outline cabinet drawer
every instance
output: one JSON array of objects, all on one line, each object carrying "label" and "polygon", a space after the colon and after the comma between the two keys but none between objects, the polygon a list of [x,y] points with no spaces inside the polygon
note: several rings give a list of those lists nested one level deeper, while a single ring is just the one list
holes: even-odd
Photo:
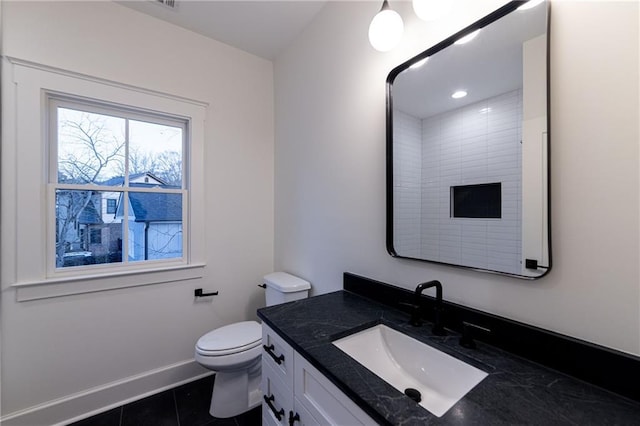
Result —
[{"label": "cabinet drawer", "polygon": [[263,365],[266,363],[274,369],[289,388],[293,390],[293,367],[294,363],[293,348],[271,329],[263,323],[262,328],[262,335],[263,351],[262,355]]},{"label": "cabinet drawer", "polygon": [[276,423],[268,413],[264,412],[264,408],[263,406],[262,425],[263,426],[277,426],[281,423]]},{"label": "cabinet drawer", "polygon": [[276,416],[263,398],[262,411],[262,424],[270,426],[323,426],[315,420],[298,400],[294,397],[292,388],[287,388],[274,370],[267,364],[263,361],[262,384],[263,395],[269,397],[274,396],[272,403],[277,412],[283,408],[284,412],[281,416],[281,420],[278,420]]},{"label": "cabinet drawer", "polygon": [[325,426],[320,423],[308,412],[304,406],[298,399],[299,398],[294,398],[294,411],[290,415],[296,416],[297,414],[298,418],[293,423],[294,426]]},{"label": "cabinet drawer", "polygon": [[296,398],[320,424],[341,425],[376,425],[377,423],[371,418],[332,383],[299,354],[295,352],[295,374],[294,393]]},{"label": "cabinet drawer", "polygon": [[[297,426],[327,426],[317,422],[299,402],[300,401],[295,401],[294,406],[294,410],[287,413],[286,424],[288,426],[292,425]],[[277,421],[274,416],[264,411],[263,408],[262,425],[265,426],[279,426],[286,423],[278,422]],[[290,420],[293,416],[294,420]]]},{"label": "cabinet drawer", "polygon": [[[289,412],[293,406],[293,395],[292,388],[286,385],[281,379],[278,372],[274,370],[263,357],[262,364],[261,388],[263,393],[262,407],[263,419],[268,419],[264,424],[275,425],[288,425]],[[265,398],[269,400],[268,404]]]}]

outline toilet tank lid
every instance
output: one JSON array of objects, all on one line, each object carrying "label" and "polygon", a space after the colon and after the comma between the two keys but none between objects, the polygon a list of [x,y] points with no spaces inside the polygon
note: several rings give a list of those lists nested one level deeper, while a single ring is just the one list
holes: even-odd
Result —
[{"label": "toilet tank lid", "polygon": [[309,282],[300,278],[284,272],[274,272],[264,276],[264,283],[269,287],[285,293],[305,290],[309,290],[311,286]]}]

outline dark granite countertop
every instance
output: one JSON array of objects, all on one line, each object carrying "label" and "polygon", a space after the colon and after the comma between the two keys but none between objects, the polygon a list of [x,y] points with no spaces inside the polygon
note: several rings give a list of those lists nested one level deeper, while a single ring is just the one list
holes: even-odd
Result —
[{"label": "dark granite countertop", "polygon": [[[443,337],[433,335],[428,324],[418,327],[409,326],[406,313],[346,291],[336,292],[258,310],[259,317],[375,420],[381,424],[404,425],[428,425],[432,424],[463,425],[640,425],[640,404],[631,400],[526,360],[478,341],[476,350],[463,348],[458,343],[459,335],[452,333]],[[332,344],[334,340],[378,323],[385,324],[451,355],[488,373],[487,377],[441,417],[436,417],[361,365]]]}]

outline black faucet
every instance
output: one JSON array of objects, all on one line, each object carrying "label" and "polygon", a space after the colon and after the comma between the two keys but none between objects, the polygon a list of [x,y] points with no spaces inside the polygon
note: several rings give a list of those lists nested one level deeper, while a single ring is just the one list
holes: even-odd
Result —
[{"label": "black faucet", "polygon": [[422,323],[420,316],[421,306],[421,294],[424,290],[432,287],[436,287],[436,296],[434,310],[434,324],[432,330],[435,335],[443,336],[447,334],[443,327],[441,318],[442,308],[442,285],[437,279],[423,283],[417,285],[414,295],[414,308],[411,315],[410,324],[414,326],[420,326]]}]

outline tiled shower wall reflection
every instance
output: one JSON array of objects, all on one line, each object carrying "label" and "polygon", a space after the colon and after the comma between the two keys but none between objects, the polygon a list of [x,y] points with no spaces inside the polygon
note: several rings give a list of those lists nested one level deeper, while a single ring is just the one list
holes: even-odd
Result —
[{"label": "tiled shower wall reflection", "polygon": [[[522,91],[517,90],[422,120],[399,111],[394,111],[394,245],[398,255],[514,273],[521,272],[521,187]],[[496,219],[450,218],[450,186],[477,184],[502,182],[502,218]]]}]

